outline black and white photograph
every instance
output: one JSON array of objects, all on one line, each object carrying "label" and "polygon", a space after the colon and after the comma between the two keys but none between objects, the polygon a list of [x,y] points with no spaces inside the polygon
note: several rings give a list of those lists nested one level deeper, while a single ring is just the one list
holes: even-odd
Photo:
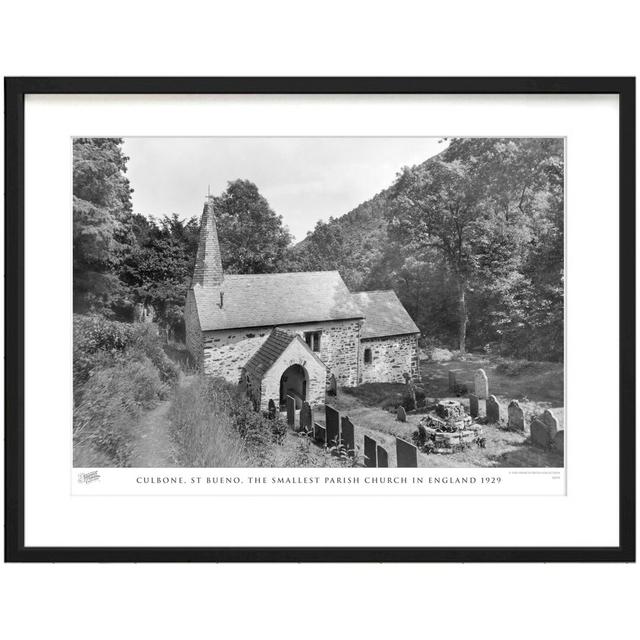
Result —
[{"label": "black and white photograph", "polygon": [[565,139],[561,137],[76,137],[71,141],[73,170],[73,467],[83,469],[130,468],[564,468],[565,455]]}]

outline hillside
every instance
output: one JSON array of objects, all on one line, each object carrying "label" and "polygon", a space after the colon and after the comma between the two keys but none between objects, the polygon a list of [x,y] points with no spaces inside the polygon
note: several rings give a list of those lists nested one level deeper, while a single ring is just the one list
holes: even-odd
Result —
[{"label": "hillside", "polygon": [[319,222],[308,236],[289,250],[279,269],[287,271],[337,269],[351,290],[393,289],[427,339],[455,349],[466,342],[471,349],[487,348],[520,357],[555,360],[562,358],[563,330],[563,151],[560,141],[553,139],[454,139],[446,150],[420,164],[402,171],[395,183],[342,216]]}]

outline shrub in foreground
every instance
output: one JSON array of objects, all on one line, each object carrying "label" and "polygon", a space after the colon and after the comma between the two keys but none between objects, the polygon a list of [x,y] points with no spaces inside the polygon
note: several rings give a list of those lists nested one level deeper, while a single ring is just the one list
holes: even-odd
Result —
[{"label": "shrub in foreground", "polygon": [[235,390],[221,381],[196,377],[189,386],[177,388],[169,412],[173,438],[178,446],[180,462],[182,466],[203,467],[236,467],[249,466],[248,455],[242,438],[235,427],[234,418],[234,411],[239,400]]},{"label": "shrub in foreground", "polygon": [[[152,408],[164,389],[157,370],[148,359],[144,361],[118,362],[114,366],[95,371],[84,386],[82,398],[74,409],[73,424],[74,446],[74,466],[80,466],[126,466],[130,455],[133,439],[133,429],[143,408]],[[96,459],[96,463],[88,465],[85,462]]]}]

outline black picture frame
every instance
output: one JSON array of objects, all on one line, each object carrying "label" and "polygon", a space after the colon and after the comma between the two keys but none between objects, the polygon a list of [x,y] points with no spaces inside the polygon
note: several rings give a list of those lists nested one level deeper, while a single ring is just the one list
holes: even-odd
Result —
[{"label": "black picture frame", "polygon": [[[10,562],[635,562],[636,511],[635,470],[635,78],[626,77],[217,77],[5,77],[5,485],[5,561]],[[26,94],[615,94],[619,97],[620,277],[620,350],[619,545],[612,547],[295,547],[215,547],[26,547],[24,536],[25,497],[24,486],[24,190],[24,103]]]}]

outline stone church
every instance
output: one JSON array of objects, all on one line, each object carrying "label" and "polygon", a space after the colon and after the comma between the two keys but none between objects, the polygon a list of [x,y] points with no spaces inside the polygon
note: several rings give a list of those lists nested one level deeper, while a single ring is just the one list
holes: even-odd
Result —
[{"label": "stone church", "polygon": [[328,271],[238,275],[223,273],[212,198],[208,198],[202,215],[200,236],[192,284],[187,296],[185,314],[187,347],[201,372],[243,385],[257,408],[266,410],[270,399],[282,404],[288,394],[294,395],[298,407],[305,400],[314,405],[323,403],[332,374],[339,386],[354,386],[366,382],[405,382],[405,374],[419,380],[418,351],[419,330],[393,291],[374,291],[351,293],[337,271]]}]

